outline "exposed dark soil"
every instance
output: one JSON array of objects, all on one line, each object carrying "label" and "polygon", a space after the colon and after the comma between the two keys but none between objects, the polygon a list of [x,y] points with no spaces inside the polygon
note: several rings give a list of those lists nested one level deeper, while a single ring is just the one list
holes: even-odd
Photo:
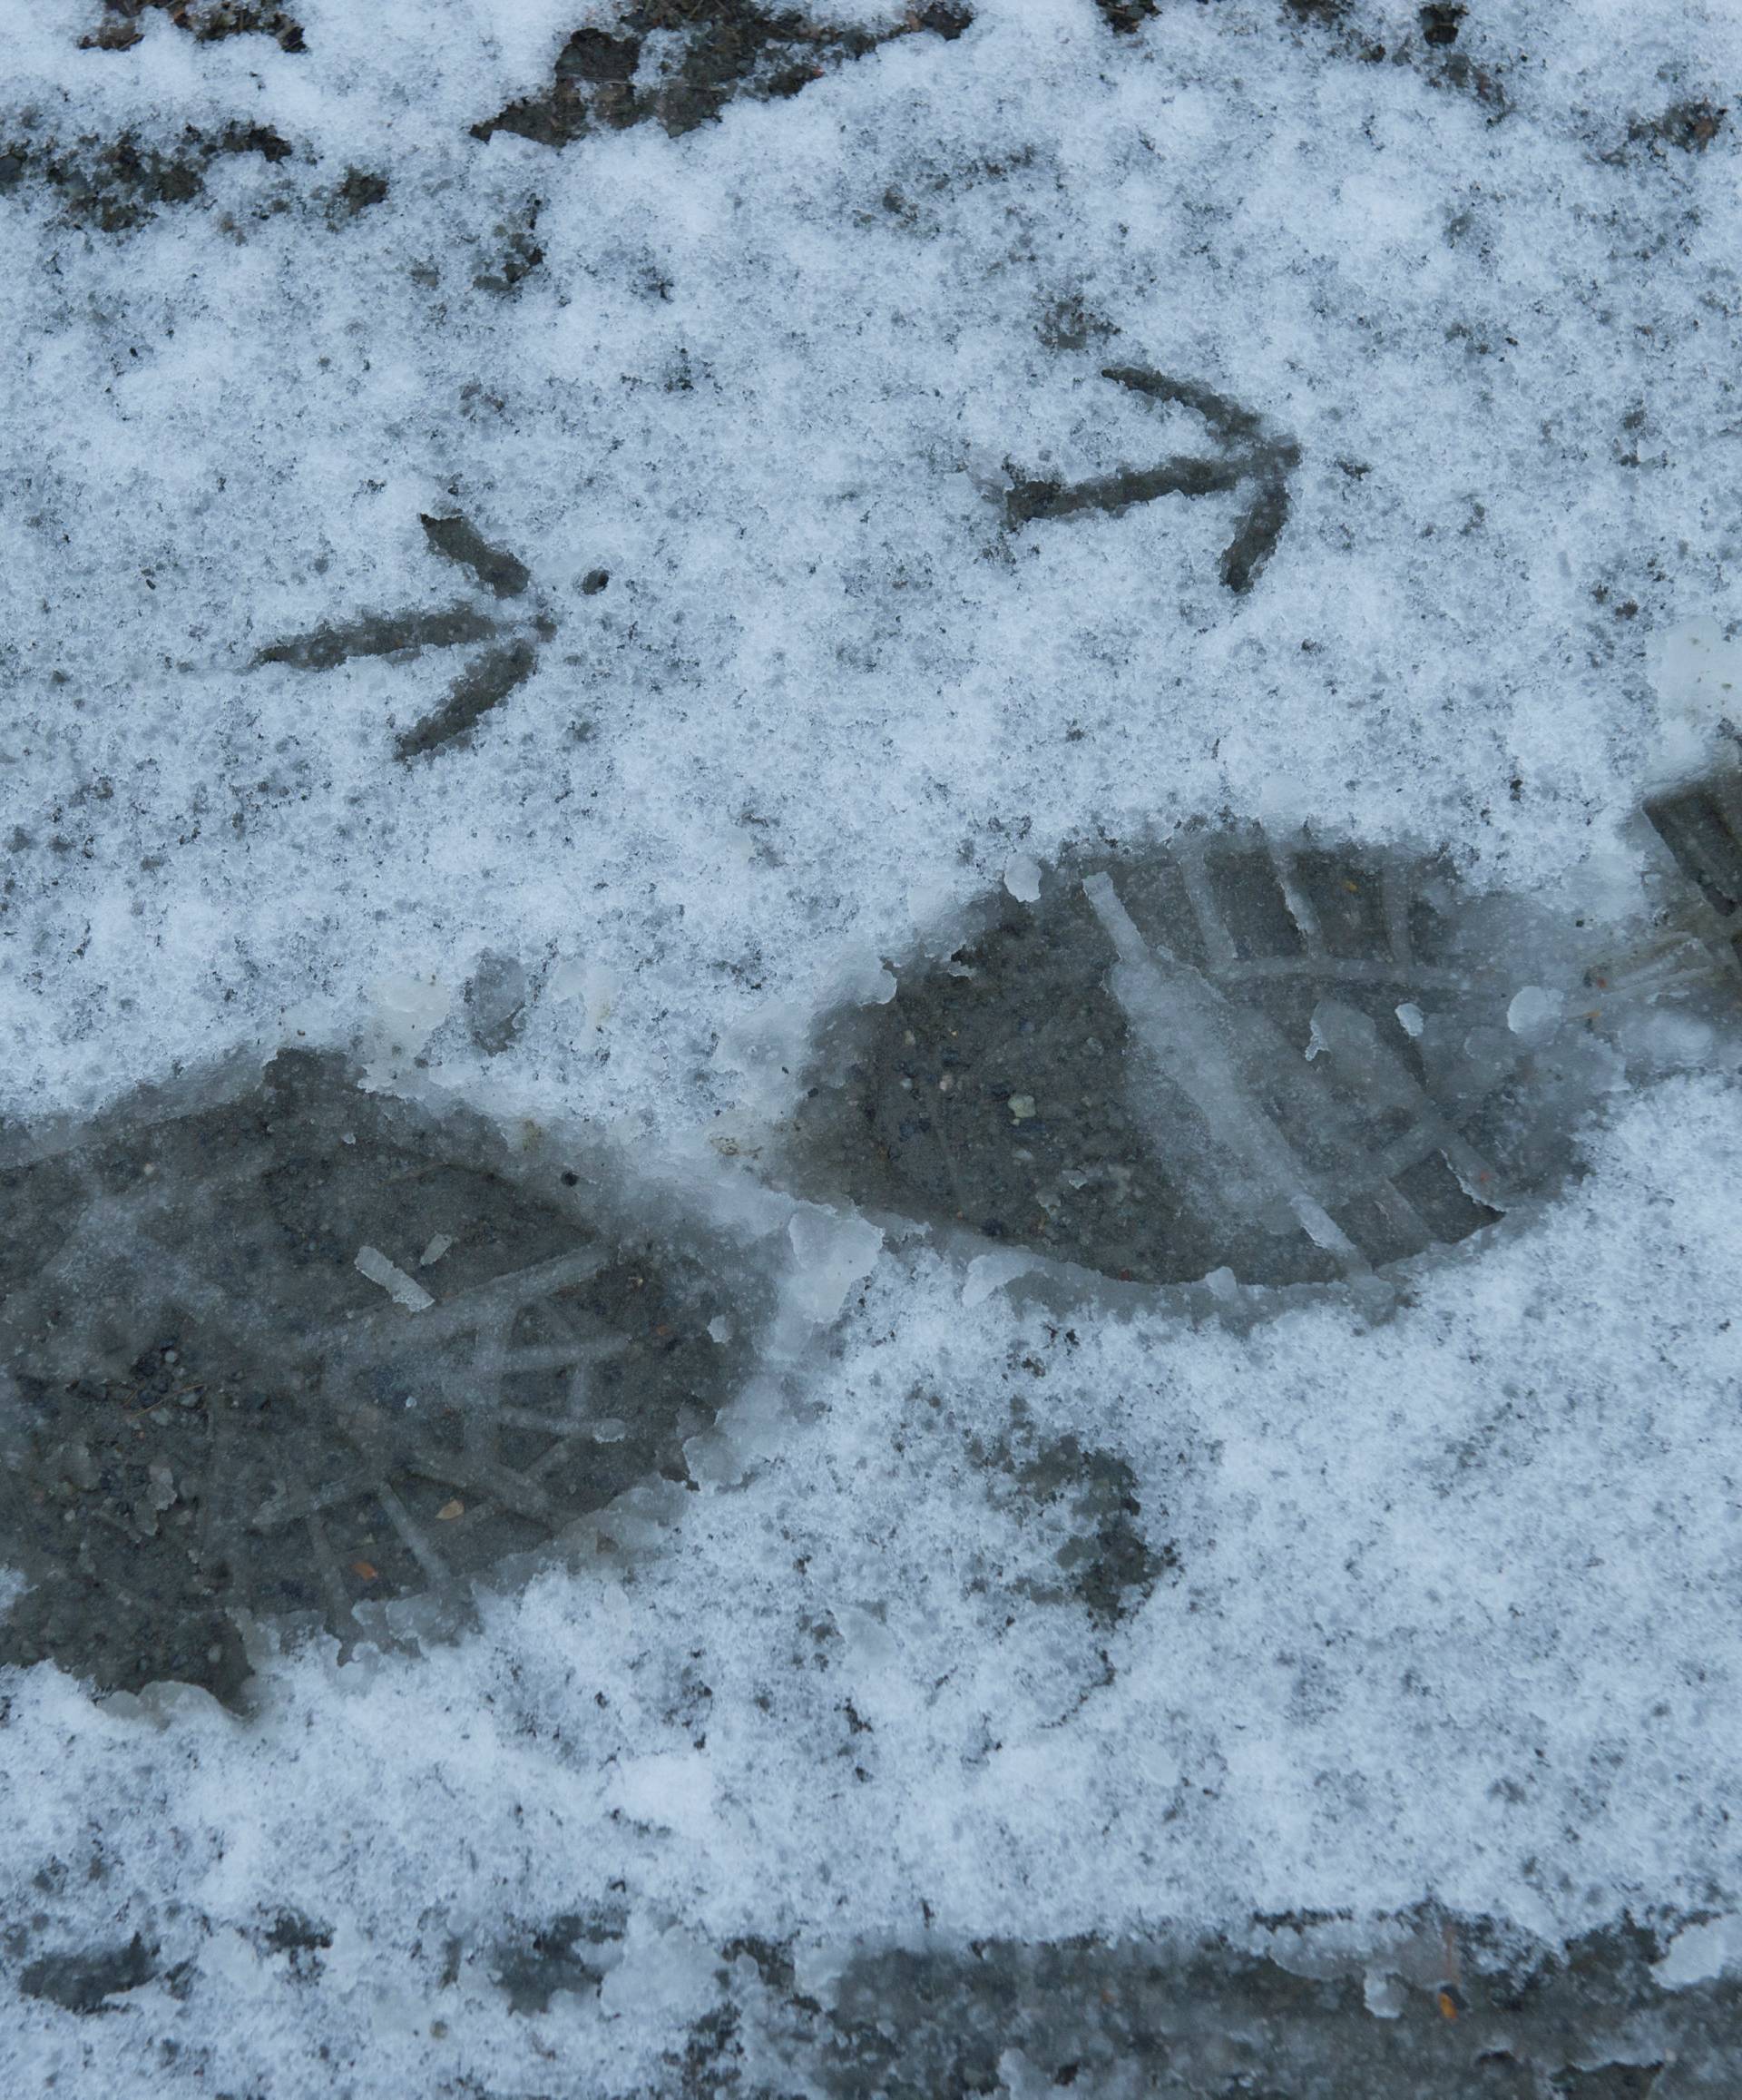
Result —
[{"label": "exposed dark soil", "polygon": [[1009,1432],[990,1442],[971,1438],[968,1455],[993,1479],[995,1496],[1029,1506],[1064,1537],[1052,1555],[1054,1575],[1021,1585],[1032,1602],[1048,1604],[1073,1604],[1085,1609],[1097,1630],[1104,1634],[1140,1609],[1164,1576],[1172,1576],[1179,1567],[1178,1550],[1169,1539],[1152,1546],[1133,1468],[1114,1452],[1084,1447],[1074,1433],[1052,1440],[1038,1438],[1024,1412],[1016,1410]]},{"label": "exposed dark soil", "polygon": [[[657,121],[670,136],[680,136],[715,118],[735,99],[775,100],[794,95],[837,64],[863,57],[894,39],[924,33],[954,42],[973,20],[969,8],[941,0],[915,8],[893,28],[880,32],[822,23],[791,10],[765,8],[741,0],[645,0],[624,14],[615,33],[592,26],[577,29],[560,52],[550,89],[511,104],[473,128],[480,141],[504,131],[556,148],[592,132]],[[675,53],[655,77],[643,73],[642,62],[647,39],[661,33],[677,39]]]},{"label": "exposed dark soil", "polygon": [[140,18],[150,10],[163,14],[172,24],[200,42],[218,42],[235,35],[257,34],[269,36],[286,53],[298,53],[306,49],[302,27],[284,8],[250,0],[103,0],[105,19],[95,32],[81,39],[82,47],[122,52],[131,48],[143,36]]},{"label": "exposed dark soil", "polygon": [[1645,145],[1660,152],[1667,150],[1689,154],[1703,154],[1719,134],[1729,113],[1727,109],[1702,98],[1675,103],[1656,116],[1636,120],[1629,128],[1629,142]]},{"label": "exposed dark soil", "polygon": [[[1511,106],[1506,89],[1507,66],[1515,54],[1471,9],[1452,0],[1431,0],[1400,28],[1395,15],[1359,0],[1283,0],[1282,15],[1318,51],[1345,62],[1412,68],[1434,87],[1473,98],[1495,123],[1506,116]],[[1104,7],[1121,0],[1098,0]]]},{"label": "exposed dark soil", "polygon": [[[1742,1985],[1732,1978],[1671,1992],[1652,1973],[1665,1939],[1626,1920],[1556,1952],[1503,1948],[1485,1920],[1424,1917],[1371,1971],[1379,1997],[1371,2001],[1360,1966],[1310,1958],[1310,1936],[1328,1917],[1255,1920],[1299,1948],[1275,1958],[1184,1935],[1030,1942],[1002,1938],[860,1950],[821,1997],[801,1988],[789,1944],[752,1935],[720,1948],[720,2003],[695,2025],[670,2088],[695,2100],[816,2091],[849,2100],[923,2100],[978,2095],[1050,2100],[1065,2092],[1107,2100],[1728,2100],[1742,2066]],[[476,1963],[522,2015],[545,2015],[561,1991],[592,1999],[617,1958],[625,1922],[619,1908],[598,1905],[514,1930],[489,1949],[451,1948],[447,1981]]]},{"label": "exposed dark soil", "polygon": [[289,159],[293,146],[269,126],[232,124],[214,134],[186,125],[173,142],[152,142],[127,132],[111,142],[87,135],[68,141],[24,133],[0,137],[0,197],[21,184],[39,181],[54,193],[70,222],[108,234],[126,232],[152,218],[158,210],[196,202],[204,195],[206,172],[220,156],[258,155],[271,166]]}]

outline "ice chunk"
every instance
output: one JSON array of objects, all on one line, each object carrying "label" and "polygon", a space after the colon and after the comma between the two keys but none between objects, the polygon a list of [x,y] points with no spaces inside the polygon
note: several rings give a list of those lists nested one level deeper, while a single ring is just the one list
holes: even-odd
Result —
[{"label": "ice chunk", "polygon": [[632,1934],[625,1945],[621,1959],[606,1976],[600,1990],[601,2004],[612,2014],[636,2019],[670,2020],[687,2024],[698,2018],[715,1994],[719,1958],[701,1938],[677,1926],[645,1938]]},{"label": "ice chunk", "polygon": [[1408,1991],[1403,1980],[1391,1972],[1378,1968],[1369,1968],[1364,1976],[1364,1999],[1367,2011],[1377,2019],[1393,2020],[1399,2018],[1407,2007]]},{"label": "ice chunk", "polygon": [[1664,1958],[1654,1966],[1654,1975],[1667,1988],[1678,1989],[1712,1980],[1742,1963],[1742,1917],[1731,1914],[1686,1928],[1675,1937]]},{"label": "ice chunk", "polygon": [[[1316,1245],[1334,1254],[1353,1273],[1368,1267],[1362,1254],[1336,1222],[1313,1188],[1308,1170],[1281,1127],[1247,1084],[1227,1048],[1226,1003],[1208,977],[1159,948],[1148,949],[1107,874],[1088,877],[1082,887],[1114,944],[1119,958],[1111,977],[1112,988],[1150,1061],[1152,1077],[1166,1075],[1190,1101],[1216,1143],[1249,1175],[1260,1200],[1279,1198]],[[1146,1106],[1152,1089],[1140,1079],[1135,1095]],[[1167,1126],[1155,1115],[1152,1136],[1167,1142]]]},{"label": "ice chunk", "polygon": [[487,1055],[497,1055],[510,1047],[521,1031],[528,996],[528,980],[524,967],[514,956],[489,949],[482,955],[464,990],[468,1026],[473,1042]]},{"label": "ice chunk", "polygon": [[434,1297],[377,1249],[366,1244],[358,1251],[354,1264],[362,1274],[386,1290],[396,1303],[414,1312],[426,1310],[435,1303]]},{"label": "ice chunk", "polygon": [[552,972],[547,985],[553,999],[562,1004],[579,1000],[583,1006],[585,1026],[595,1031],[602,1026],[612,1016],[619,992],[615,974],[599,964],[568,960],[559,963]]},{"label": "ice chunk", "polygon": [[1661,745],[1656,758],[1659,779],[1672,780],[1698,769],[1708,757],[1717,730],[1742,714],[1742,637],[1727,638],[1716,617],[1699,614],[1654,633],[1647,646],[1648,669],[1661,708]]},{"label": "ice chunk", "polygon": [[422,976],[402,971],[381,977],[369,988],[373,1008],[367,1034],[364,1071],[369,1085],[386,1085],[415,1059],[446,1016],[452,1001],[448,987],[435,975]]},{"label": "ice chunk", "polygon": [[699,1836],[710,1827],[713,1786],[711,1761],[705,1753],[688,1750],[653,1752],[622,1761],[611,1775],[610,1791],[614,1803],[630,1820],[655,1827]]},{"label": "ice chunk", "polygon": [[805,1207],[789,1221],[788,1236],[798,1263],[790,1289],[794,1303],[805,1317],[818,1325],[827,1325],[839,1315],[854,1285],[870,1273],[882,1245],[883,1233],[863,1220],[838,1217],[817,1208]]},{"label": "ice chunk", "polygon": [[1653,635],[1648,647],[1652,682],[1665,711],[1698,724],[1736,711],[1742,704],[1742,637],[1727,636],[1718,620],[1708,614],[1685,620]]},{"label": "ice chunk", "polygon": [[1029,854],[1012,855],[1006,863],[1003,873],[1003,883],[1010,895],[1019,902],[1032,903],[1038,900],[1041,893],[1041,868],[1038,861]]},{"label": "ice chunk", "polygon": [[969,1264],[962,1293],[962,1302],[964,1308],[973,1308],[984,1302],[1007,1283],[1037,1266],[1035,1257],[1022,1251],[1012,1250],[996,1251],[975,1257]]},{"label": "ice chunk", "polygon": [[995,448],[984,445],[973,445],[968,448],[963,470],[977,492],[1002,502],[1012,485],[1012,476],[1006,464]]},{"label": "ice chunk", "polygon": [[1563,1002],[1559,994],[1540,986],[1528,986],[1522,988],[1510,1002],[1507,1012],[1507,1025],[1513,1034],[1527,1037],[1541,1036],[1551,1031],[1561,1016]]}]

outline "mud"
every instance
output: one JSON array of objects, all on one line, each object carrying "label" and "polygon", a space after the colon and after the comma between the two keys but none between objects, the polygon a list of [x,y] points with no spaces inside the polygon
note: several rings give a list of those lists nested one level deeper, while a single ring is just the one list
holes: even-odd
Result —
[{"label": "mud", "polygon": [[[1510,997],[1480,918],[1463,914],[1452,872],[1435,861],[1269,842],[1256,832],[1205,829],[1149,852],[1078,856],[1038,876],[1039,897],[988,900],[982,927],[943,960],[904,970],[889,1004],[835,1017],[794,1125],[802,1174],[832,1174],[867,1209],[918,1217],[1127,1281],[1180,1283],[1226,1270],[1240,1284],[1322,1283],[1461,1241],[1571,1163],[1565,1127],[1532,1113],[1533,1077],[1559,1100],[1562,1075],[1539,1072],[1505,1026]],[[1145,1001],[1178,996],[1180,1027],[1148,1013]],[[1274,1128],[1283,1149],[1253,1153],[1246,1133]],[[1207,1094],[1195,1075],[1218,1066],[1228,1086]],[[1160,958],[1170,989],[1148,980],[1144,952]],[[1112,887],[1100,911],[1091,890],[1102,879]]]},{"label": "mud", "polygon": [[1207,1283],[1211,1290],[1369,1281],[1532,1207],[1579,1168],[1578,1130],[1626,1069],[1649,1074],[1651,1016],[1680,1006],[1736,1037],[1742,1007],[1742,773],[1727,767],[1651,804],[1645,887],[1656,903],[1627,927],[1601,927],[1561,904],[1468,894],[1444,859],[1230,827],[1188,827],[1164,844],[1074,850],[981,902],[955,946],[902,966],[889,1003],[826,1016],[789,1127],[785,1171],[807,1192],[833,1187],[866,1208],[1130,1283]]},{"label": "mud", "polygon": [[1518,2100],[1669,2100],[1732,2092],[1742,1987],[1731,1982],[1672,1994],[1650,1972],[1660,1941],[1627,1924],[1575,1945],[1562,1959],[1541,1953],[1497,1962],[1483,1925],[1450,1921],[1426,1938],[1444,1951],[1416,1960],[1414,1980],[1375,1971],[1383,2016],[1374,2013],[1360,1969],[1313,1962],[1306,1948],[1274,1958],[1244,1954],[1224,1944],[1076,1940],[1038,1945],[993,1939],[936,1951],[866,1951],[847,1967],[826,2009],[797,1989],[777,1950],[747,1951],[738,1961],[743,2007],[696,2054],[690,2092],[781,2090],[769,2060],[803,2072],[841,2100],[982,2093],[1033,2100],[1067,2092],[1109,2100],[1164,2095],[1203,2100],[1457,2100],[1464,2095]]},{"label": "mud", "polygon": [[7,1458],[0,1507],[5,1558],[29,1579],[0,1629],[0,1661],[27,1664],[49,1656],[103,1689],[181,1680],[235,1703],[250,1673],[245,1634],[265,1620],[358,1634],[357,1607],[421,1595],[459,1610],[475,1578],[561,1543],[577,1521],[644,1480],[686,1478],[685,1441],[705,1428],[742,1369],[744,1343],[717,1343],[707,1330],[734,1290],[658,1231],[605,1227],[592,1188],[550,1172],[529,1186],[487,1125],[361,1094],[334,1060],[287,1052],[240,1097],[157,1120],[134,1117],[0,1178],[0,1435]]}]

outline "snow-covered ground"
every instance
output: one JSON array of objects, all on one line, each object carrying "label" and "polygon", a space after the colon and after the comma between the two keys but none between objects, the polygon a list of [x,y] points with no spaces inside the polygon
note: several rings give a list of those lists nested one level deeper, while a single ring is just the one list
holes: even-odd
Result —
[{"label": "snow-covered ground", "polygon": [[[25,1989],[0,2015],[15,2092],[581,2094],[666,2089],[740,1938],[784,1941],[820,1997],[854,1946],[1253,1928],[1257,1913],[1341,1912],[1355,1947],[1424,1905],[1551,1944],[1630,1914],[1698,1930],[1667,1980],[1698,1980],[1738,1946],[1742,1416],[1736,1330],[1742,1102],[1723,1040],[1690,1034],[1685,1069],[1594,1101],[1587,1174],[1521,1229],[1458,1251],[1380,1319],[1329,1299],[1241,1330],[1087,1291],[1071,1312],[971,1288],[949,1249],[786,1209],[764,1173],[813,1016],[886,989],[959,908],[1076,842],[1130,839],[1201,814],[1449,850],[1469,886],[1634,909],[1641,797],[1723,742],[1737,605],[1742,132],[1720,113],[1742,61],[1733,7],[1473,4],[1450,42],[1414,7],[1170,0],[1122,33],[1088,0],[988,0],[949,35],[873,6],[817,18],[883,36],[861,55],[820,40],[817,79],[686,128],[602,120],[559,148],[487,122],[548,89],[570,33],[625,19],[573,0],[303,0],[300,52],[252,34],[202,44],[153,10],[130,49],[81,49],[95,5],[0,3],[0,1111],[9,1127],[87,1114],[171,1074],[298,1042],[355,1051],[369,1076],[577,1134],[712,1215],[737,1208],[787,1296],[777,1377],[697,1458],[697,1488],[631,1553],[485,1600],[480,1634],[418,1658],[305,1649],[268,1663],[245,1720],[199,1700],[100,1703],[49,1665],[11,1675],[0,1732],[0,1914],[9,1990],[44,1952],[142,1942],[154,1974],[85,2019]],[[1217,451],[1200,414],[1102,376],[1164,371],[1235,401],[1293,461],[1280,538],[1248,591],[1221,574],[1249,488],[1013,522],[1009,492]],[[1031,1464],[1072,1436],[1128,1482],[1155,1565],[1144,1594],[1111,1619],[1056,1579],[1077,1516]],[[500,1949],[565,1916],[601,1917],[602,1983],[514,2010]],[[527,1003],[506,1043],[464,1021],[483,957]],[[508,667],[465,735],[416,741],[453,685]],[[512,564],[483,579],[419,521],[463,515]],[[383,654],[294,644],[387,617],[425,646]],[[138,183],[113,159],[122,138],[193,174]],[[640,83],[684,48],[672,27],[644,37]],[[318,1954],[270,1937],[287,1915],[318,1928]]]}]

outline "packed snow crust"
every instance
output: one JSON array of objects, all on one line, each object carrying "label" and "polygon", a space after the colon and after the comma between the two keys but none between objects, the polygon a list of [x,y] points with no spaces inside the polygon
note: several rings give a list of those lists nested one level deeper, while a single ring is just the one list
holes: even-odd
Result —
[{"label": "packed snow crust", "polygon": [[[963,907],[1086,839],[1130,839],[1205,814],[1451,849],[1470,885],[1631,908],[1641,797],[1724,744],[1735,651],[1738,131],[1682,148],[1658,120],[1742,78],[1742,20],[1727,6],[1474,5],[1459,43],[1494,90],[1449,76],[1406,8],[1357,1],[1353,29],[1248,0],[1173,5],[1119,35],[1087,0],[987,0],[960,38],[915,34],[675,139],[650,122],[553,148],[469,127],[549,83],[574,0],[298,5],[305,53],[253,35],[200,44],[153,12],[129,52],[79,50],[94,8],[3,0],[0,357],[0,1112],[14,1127],[83,1114],[172,1073],[300,1041],[357,1051],[369,1077],[579,1130],[706,1208],[758,1173],[817,1013],[879,996]],[[1131,1303],[1042,1304],[1017,1274],[815,1207],[774,1214],[768,1239],[793,1313],[788,1357],[635,1549],[485,1602],[483,1634],[422,1656],[267,1654],[251,1719],[185,1694],[101,1703],[45,1665],[5,1688],[0,1909],[41,1949],[149,1943],[155,1972],[93,2021],[25,1994],[4,2014],[13,2091],[545,2091],[553,2048],[590,2092],[660,2088],[736,1937],[786,1938],[825,1981],[851,1944],[1252,1927],[1255,1913],[1346,1911],[1355,1938],[1425,1903],[1553,1942],[1626,1912],[1705,1926],[1741,1907],[1737,1255],[1742,1099],[1705,1035],[1688,1072],[1593,1103],[1587,1175],[1526,1226],[1466,1244],[1381,1320],[1330,1299],[1243,1331]],[[1277,548],[1244,595],[1219,576],[1238,491],[1005,525],[1003,492],[1202,450],[1201,423],[1101,377],[1135,364],[1214,387],[1300,448]],[[400,748],[486,642],[301,664],[261,658],[291,637],[464,606],[537,654],[533,671],[451,743]],[[104,232],[34,172],[44,152],[218,134],[267,125],[293,150],[213,158],[200,195]],[[1066,1438],[1129,1469],[1148,1572],[1107,1597],[1069,1579],[1091,1518],[1040,1463]],[[551,1917],[602,1907],[619,1918],[600,1989],[513,2012],[495,1951]],[[512,607],[436,550],[422,520],[462,515],[532,575]],[[489,1031],[464,995],[485,962],[525,998]],[[1734,1958],[1727,1926],[1675,1944],[1669,1979]],[[287,1913],[328,1936],[312,1965],[271,1942]],[[348,170],[387,178],[378,202],[334,211]]]}]

